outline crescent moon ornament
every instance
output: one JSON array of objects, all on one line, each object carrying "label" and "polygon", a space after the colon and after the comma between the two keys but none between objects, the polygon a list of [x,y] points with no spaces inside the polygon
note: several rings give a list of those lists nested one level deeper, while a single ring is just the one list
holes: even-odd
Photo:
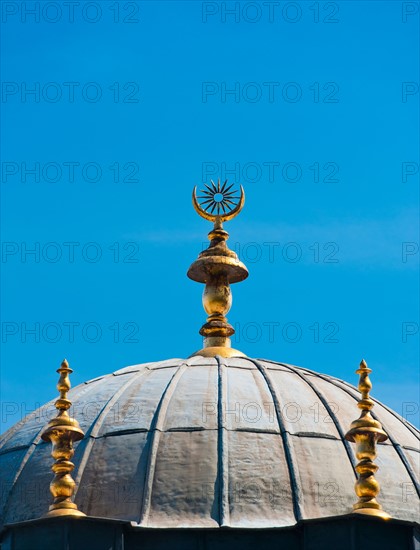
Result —
[{"label": "crescent moon ornament", "polygon": [[206,189],[200,191],[201,195],[197,197],[197,186],[193,188],[192,199],[193,205],[197,213],[206,220],[214,222],[220,221],[221,222],[228,221],[237,216],[242,209],[245,203],[245,193],[242,185],[240,185],[240,197],[237,190],[232,190],[234,184],[228,185],[227,180],[221,185],[219,179],[216,185],[211,179],[210,185],[204,184]]}]

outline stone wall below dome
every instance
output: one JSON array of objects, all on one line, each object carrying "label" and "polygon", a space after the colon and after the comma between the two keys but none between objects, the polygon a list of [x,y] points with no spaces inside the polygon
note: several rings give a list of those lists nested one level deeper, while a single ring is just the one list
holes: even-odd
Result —
[{"label": "stone wall below dome", "polygon": [[68,550],[123,550],[188,550],[255,550],[255,548],[273,548],[287,550],[417,550],[420,539],[420,530],[418,524],[396,520],[384,521],[378,518],[353,514],[344,516],[313,520],[305,520],[292,527],[260,529],[147,529],[134,526],[127,522],[94,518],[50,518],[10,525],[1,535],[1,545],[3,550],[41,550],[61,548]]}]

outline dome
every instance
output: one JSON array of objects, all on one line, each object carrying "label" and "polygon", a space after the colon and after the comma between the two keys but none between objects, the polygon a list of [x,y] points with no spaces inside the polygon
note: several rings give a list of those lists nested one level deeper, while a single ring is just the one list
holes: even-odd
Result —
[{"label": "dome", "polygon": [[[205,284],[202,302],[208,318],[199,331],[203,338],[203,347],[187,359],[175,359],[130,366],[82,384],[69,391],[71,369],[65,359],[59,368],[59,398],[33,413],[9,430],[0,441],[0,465],[2,489],[2,522],[8,524],[29,520],[89,516],[89,521],[104,518],[151,530],[187,528],[191,541],[198,530],[217,532],[219,549],[225,526],[250,533],[249,529],[283,530],[278,528],[300,526],[300,521],[341,517],[353,511],[359,516],[417,522],[419,509],[419,431],[381,403],[377,403],[372,411],[370,370],[363,359],[357,372],[360,376],[358,389],[336,378],[288,364],[249,358],[230,344],[235,331],[226,318],[232,303],[230,285],[247,279],[248,270],[226,243],[229,236],[222,224],[237,215],[244,205],[244,189],[240,187],[240,195],[218,180],[197,196],[194,188],[193,204],[200,216],[215,223],[208,235],[210,243],[188,270],[189,279]],[[375,500],[381,483],[380,504]],[[71,417],[67,412],[72,402]]]},{"label": "dome", "polygon": [[[298,520],[341,515],[350,512],[356,499],[354,492],[355,466],[354,445],[345,440],[344,435],[357,414],[357,401],[360,395],[355,387],[336,378],[287,364],[241,357],[230,358],[194,356],[188,359],[173,359],[128,367],[77,386],[68,393],[73,403],[72,415],[78,419],[86,437],[75,445],[73,476],[77,487],[75,502],[84,513],[91,516],[128,520],[142,527],[218,528],[223,526],[253,528],[293,526]],[[3,521],[7,523],[37,518],[46,513],[51,500],[48,488],[51,480],[51,445],[41,440],[40,433],[55,410],[52,402],[32,413],[4,434],[0,445]],[[372,415],[380,421],[390,439],[378,445],[376,476],[381,485],[380,501],[384,509],[395,518],[418,522],[419,431],[385,406],[376,402]]]}]

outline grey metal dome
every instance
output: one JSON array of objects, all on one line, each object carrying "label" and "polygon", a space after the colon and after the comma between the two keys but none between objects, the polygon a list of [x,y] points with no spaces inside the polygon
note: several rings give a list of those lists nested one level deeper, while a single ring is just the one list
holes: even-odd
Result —
[{"label": "grey metal dome", "polygon": [[[303,519],[340,515],[350,512],[355,499],[354,447],[343,435],[357,415],[357,389],[346,382],[305,369],[272,361],[243,358],[209,358],[196,356],[186,360],[176,359],[131,366],[80,385],[71,390],[69,396],[73,402],[72,415],[77,418],[86,436],[76,447],[74,476],[78,487],[75,500],[79,508],[88,515],[129,520],[146,527],[215,527],[224,526],[253,528],[290,526]],[[0,466],[2,489],[2,522],[9,523],[40,517],[46,512],[51,501],[48,487],[51,480],[51,446],[40,439],[40,432],[55,411],[52,401],[43,408],[31,414],[4,434],[0,444]],[[397,519],[419,521],[419,431],[385,406],[377,403],[373,412],[390,438],[378,447],[378,472],[376,476],[382,487],[379,500],[387,512]]]}]

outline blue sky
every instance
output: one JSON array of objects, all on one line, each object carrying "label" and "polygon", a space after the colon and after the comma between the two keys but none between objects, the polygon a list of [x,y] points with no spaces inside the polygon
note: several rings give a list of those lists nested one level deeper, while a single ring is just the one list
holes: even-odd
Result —
[{"label": "blue sky", "polygon": [[202,346],[198,330],[206,318],[201,305],[202,286],[187,279],[186,272],[204,245],[210,225],[195,214],[190,201],[192,187],[219,175],[245,187],[247,204],[239,217],[225,226],[231,234],[229,242],[249,268],[250,278],[232,288],[234,303],[228,319],[238,330],[232,344],[249,355],[292,363],[358,383],[354,371],[363,356],[373,369],[373,395],[419,426],[419,15],[413,2],[352,1],[332,2],[80,2],[70,14],[61,2],[27,2],[36,15],[26,14],[23,2],[2,2],[2,370],[3,430],[55,395],[56,369],[65,356],[74,370],[72,385],[131,364],[187,355]]}]

